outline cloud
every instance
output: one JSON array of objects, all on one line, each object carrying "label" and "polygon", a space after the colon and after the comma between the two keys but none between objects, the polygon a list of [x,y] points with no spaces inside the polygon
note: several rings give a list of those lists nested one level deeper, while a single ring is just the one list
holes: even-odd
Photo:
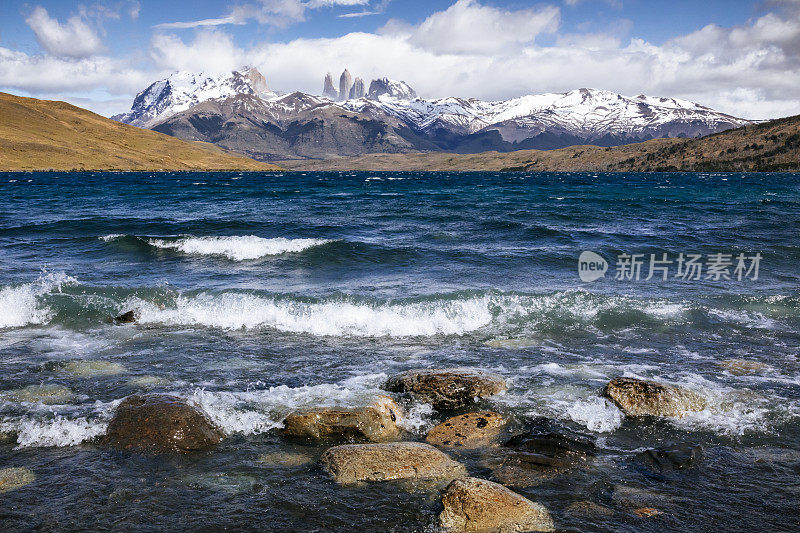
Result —
[{"label": "cloud", "polygon": [[247,62],[246,54],[234,45],[231,35],[211,29],[207,29],[199,32],[191,42],[187,43],[175,35],[159,34],[154,36],[151,43],[150,56],[157,67],[161,70],[184,70],[220,73],[230,71],[240,67]]},{"label": "cloud", "polygon": [[70,17],[65,24],[61,24],[57,19],[51,18],[45,8],[37,6],[26,19],[26,23],[34,31],[37,41],[44,50],[53,55],[62,57],[83,58],[94,55],[102,51],[103,45],[95,31],[81,18],[77,16]]},{"label": "cloud", "polygon": [[[559,26],[560,12],[558,7],[552,6],[514,11],[507,11],[482,5],[474,0],[459,0],[445,11],[433,14],[416,27],[409,37],[410,41],[421,48],[443,54],[492,54],[503,51],[508,52],[509,47],[533,42],[540,33],[554,33]],[[387,33],[396,26],[385,26]]]}]

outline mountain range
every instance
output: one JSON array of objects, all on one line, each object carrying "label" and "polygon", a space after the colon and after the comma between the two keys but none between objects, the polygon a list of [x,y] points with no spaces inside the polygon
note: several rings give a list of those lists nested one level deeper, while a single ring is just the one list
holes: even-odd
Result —
[{"label": "mountain range", "polygon": [[435,99],[421,99],[407,83],[384,78],[373,80],[366,91],[361,77],[353,79],[347,70],[341,74],[338,92],[331,74],[325,76],[322,96],[298,92],[283,94],[269,90],[264,76],[253,67],[218,76],[178,72],[149,86],[137,95],[129,112],[111,118],[187,140],[208,142],[258,160],[319,159],[375,153],[444,152],[467,154],[488,151],[507,152],[524,149],[556,149],[574,145],[616,146],[665,137],[698,137],[754,123],[681,99],[644,96],[629,97],[603,90],[583,88],[567,92],[529,95],[502,101],[488,101],[451,97]]}]

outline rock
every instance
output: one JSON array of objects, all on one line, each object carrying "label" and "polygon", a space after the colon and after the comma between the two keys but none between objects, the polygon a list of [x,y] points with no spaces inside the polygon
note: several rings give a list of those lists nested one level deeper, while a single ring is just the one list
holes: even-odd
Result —
[{"label": "rock", "polygon": [[406,83],[402,81],[397,81],[385,77],[373,80],[370,84],[367,97],[371,99],[377,100],[383,95],[403,100],[410,100],[417,97],[417,93]]},{"label": "rock", "polygon": [[612,499],[616,504],[627,507],[632,508],[650,507],[663,506],[675,501],[673,497],[663,494],[645,489],[621,485],[616,485],[613,490]]},{"label": "rock", "polygon": [[0,468],[0,493],[3,493],[20,488],[34,482],[36,478],[33,472],[27,468],[22,467]]},{"label": "rock", "polygon": [[280,451],[276,451],[263,454],[258,457],[257,462],[267,465],[273,466],[290,467],[294,467],[306,465],[311,463],[315,460],[311,456],[303,453]]},{"label": "rock", "polygon": [[340,77],[339,86],[339,100],[347,100],[349,95],[352,84],[352,79],[351,75],[346,68],[342,73]]},{"label": "rock", "polygon": [[376,481],[433,479],[443,481],[450,481],[467,475],[465,467],[434,447],[427,444],[414,442],[396,442],[392,443],[340,445],[329,449],[322,455],[320,462],[325,470],[340,484],[351,484],[363,481]]},{"label": "rock", "polygon": [[169,384],[169,380],[160,376],[146,375],[140,375],[132,378],[128,380],[128,384],[133,387],[145,388],[148,389],[166,385]]},{"label": "rock", "polygon": [[349,95],[349,99],[356,99],[364,97],[366,92],[364,82],[362,78],[356,77],[350,90]]},{"label": "rock", "polygon": [[603,391],[603,395],[610,399],[615,404],[628,416],[642,416],[683,417],[687,412],[702,410],[706,404],[705,400],[699,394],[683,388],[661,384],[654,381],[620,377],[610,381]]},{"label": "rock", "polygon": [[0,445],[5,444],[15,443],[18,437],[15,433],[8,431],[0,431]]},{"label": "rock", "polygon": [[324,84],[323,95],[332,99],[335,100],[338,98],[338,93],[333,83],[333,75],[329,72],[325,75]]},{"label": "rock", "polygon": [[134,310],[130,310],[123,313],[113,318],[113,322],[116,324],[130,323],[134,323],[138,318],[137,314]]},{"label": "rock", "polygon": [[497,444],[500,436],[507,421],[501,414],[491,411],[480,411],[454,416],[437,425],[428,432],[426,439],[428,443],[438,446],[460,447],[471,449]]},{"label": "rock", "polygon": [[439,517],[440,527],[449,533],[512,532],[527,532],[531,531],[544,532],[554,531],[553,521],[547,509],[540,504],[533,502],[501,485],[486,480],[474,478],[453,480],[442,495],[443,510]]},{"label": "rock", "polygon": [[177,397],[163,394],[130,395],[117,406],[103,442],[116,448],[146,451],[165,452],[173,451],[182,452],[206,449],[220,442],[225,435],[208,419],[205,414],[182,399]]},{"label": "rock", "polygon": [[613,510],[603,505],[590,501],[578,501],[569,505],[566,510],[570,514],[576,516],[589,518],[606,517],[611,516],[615,513]]},{"label": "rock", "polygon": [[475,398],[484,398],[506,390],[506,383],[502,377],[477,370],[467,369],[435,370],[431,368],[421,370],[411,370],[390,378],[385,385],[386,390],[394,392],[409,392],[418,400],[430,404],[437,410],[451,410],[468,405],[474,402]]},{"label": "rock", "polygon": [[323,408],[301,413],[290,414],[284,421],[283,434],[288,437],[316,440],[358,441],[383,442],[397,439],[402,431],[397,425],[402,419],[402,409],[389,397],[381,395],[373,405],[361,408],[348,410]]},{"label": "rock", "polygon": [[39,385],[31,385],[21,388],[7,391],[3,391],[0,395],[4,400],[19,402],[39,402],[50,405],[57,404],[64,404],[70,402],[74,398],[74,394],[69,388],[54,384],[41,384]]},{"label": "rock", "polygon": [[657,516],[663,514],[659,510],[651,507],[642,507],[633,510],[634,514],[640,517],[648,518]]},{"label": "rock", "polygon": [[518,487],[528,487],[538,485],[581,465],[596,454],[596,446],[590,437],[571,431],[548,419],[535,419],[532,424],[532,429],[526,433],[514,436],[503,444],[503,447],[487,455],[483,463],[501,483]]},{"label": "rock", "polygon": [[651,469],[660,473],[691,468],[700,460],[702,450],[700,446],[681,445],[669,448],[649,449],[639,453],[636,457],[637,462],[646,465]]},{"label": "rock", "polygon": [[60,374],[78,377],[96,377],[116,375],[127,372],[127,369],[120,363],[98,360],[80,360],[76,361],[70,361],[65,363],[57,369]]},{"label": "rock", "polygon": [[756,361],[741,359],[729,359],[718,362],[719,366],[733,375],[738,376],[756,374],[762,372],[768,368],[766,364]]}]

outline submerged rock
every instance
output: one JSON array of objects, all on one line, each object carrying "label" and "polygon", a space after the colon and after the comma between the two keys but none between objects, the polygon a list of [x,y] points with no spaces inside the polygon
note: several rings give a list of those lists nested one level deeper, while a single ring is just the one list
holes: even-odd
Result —
[{"label": "submerged rock", "polygon": [[130,310],[117,316],[112,319],[115,324],[133,323],[138,320],[138,314],[135,310]]},{"label": "submerged rock", "polygon": [[585,500],[572,503],[567,507],[566,512],[574,516],[590,518],[606,517],[614,515],[614,511],[610,508],[592,501]]},{"label": "submerged rock", "polygon": [[502,448],[497,449],[486,456],[484,463],[501,483],[522,487],[535,486],[575,468],[596,455],[596,447],[593,440],[588,436],[573,432],[548,419],[538,419],[533,422],[531,430],[526,433],[514,436],[503,444]]},{"label": "submerged rock", "polygon": [[185,399],[163,394],[151,394],[147,395],[133,395],[126,398],[119,404],[110,423],[103,442],[116,448],[146,451],[165,452],[173,451],[182,452],[206,449],[215,445],[221,441],[224,435],[207,417],[203,412],[187,403]]},{"label": "submerged rock", "polygon": [[167,379],[162,377],[150,375],[144,375],[135,377],[128,380],[128,384],[133,387],[138,387],[147,389],[165,385],[171,382]]},{"label": "submerged rock", "polygon": [[700,446],[684,445],[674,447],[655,449],[649,449],[639,453],[636,457],[637,462],[643,464],[651,469],[660,473],[691,468],[700,460],[702,448]]},{"label": "submerged rock", "polygon": [[554,531],[554,525],[549,512],[545,507],[526,498],[501,485],[486,480],[474,478],[454,480],[443,493],[442,502],[444,509],[438,518],[441,528],[449,533],[509,532]]},{"label": "submerged rock", "polygon": [[3,493],[23,487],[34,482],[36,478],[33,472],[27,468],[23,467],[0,468],[0,493]]},{"label": "submerged rock", "polygon": [[663,514],[658,509],[650,507],[641,507],[633,510],[634,514],[640,517],[649,518],[657,516]]},{"label": "submerged rock", "polygon": [[21,402],[39,402],[50,405],[55,404],[64,404],[74,400],[74,394],[69,388],[54,384],[41,384],[39,385],[31,385],[21,388],[0,392],[0,397],[8,401]]},{"label": "submerged rock", "polygon": [[611,400],[628,416],[644,416],[681,417],[690,411],[698,411],[705,408],[706,403],[703,397],[692,391],[683,388],[662,384],[654,381],[620,377],[610,381],[603,391],[603,395]]},{"label": "submerged rock", "polygon": [[341,445],[329,449],[322,455],[320,462],[324,469],[340,484],[351,484],[364,481],[413,480],[429,480],[450,481],[467,475],[465,467],[442,452],[427,444],[414,442],[395,442],[391,443]]},{"label": "submerged rock", "polygon": [[311,456],[303,453],[283,451],[275,451],[262,454],[258,457],[257,462],[265,465],[285,467],[294,467],[306,465],[312,463],[315,459]]},{"label": "submerged rock", "polygon": [[399,437],[401,430],[398,424],[402,419],[402,410],[390,397],[382,396],[370,406],[354,409],[341,409],[323,408],[305,412],[289,414],[284,421],[283,434],[288,437],[318,440],[358,441],[382,442],[394,440]]},{"label": "submerged rock", "polygon": [[126,373],[127,369],[123,365],[119,363],[100,360],[78,360],[76,361],[69,361],[60,366],[58,372],[62,374],[77,377],[97,377],[108,376]]},{"label": "submerged rock", "polygon": [[718,365],[725,370],[736,376],[749,375],[761,373],[768,368],[766,364],[756,361],[741,359],[728,359],[719,362]]},{"label": "submerged rock", "polygon": [[0,444],[7,444],[11,443],[16,442],[18,436],[14,433],[9,431],[0,431]]},{"label": "submerged rock", "polygon": [[460,447],[471,449],[499,444],[498,440],[507,422],[501,414],[491,411],[481,411],[454,416],[437,425],[428,432],[426,439],[428,443],[438,446]]},{"label": "submerged rock", "polygon": [[391,392],[411,393],[417,400],[431,404],[436,410],[453,410],[473,403],[476,398],[485,398],[506,390],[507,386],[504,379],[500,376],[473,369],[454,369],[446,370],[425,369],[407,371],[389,379],[384,387]]}]

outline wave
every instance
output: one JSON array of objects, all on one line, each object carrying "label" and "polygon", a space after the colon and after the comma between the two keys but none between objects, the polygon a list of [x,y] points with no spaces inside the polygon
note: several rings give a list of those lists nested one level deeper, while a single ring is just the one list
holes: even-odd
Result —
[{"label": "wave", "polygon": [[20,327],[32,324],[42,324],[48,322],[52,313],[49,307],[40,303],[40,297],[54,291],[60,292],[64,285],[78,283],[75,279],[63,273],[46,273],[41,275],[37,281],[14,286],[7,286],[0,289],[0,328]]},{"label": "wave", "polygon": [[323,239],[304,238],[290,239],[281,237],[271,238],[264,238],[252,235],[240,236],[205,236],[201,237],[189,236],[174,238],[145,238],[135,237],[119,234],[110,234],[99,238],[104,241],[109,242],[130,238],[137,239],[154,248],[172,250],[189,255],[210,256],[224,257],[233,261],[241,261],[252,260],[287,253],[296,253],[314,247],[326,244],[334,241]]}]

